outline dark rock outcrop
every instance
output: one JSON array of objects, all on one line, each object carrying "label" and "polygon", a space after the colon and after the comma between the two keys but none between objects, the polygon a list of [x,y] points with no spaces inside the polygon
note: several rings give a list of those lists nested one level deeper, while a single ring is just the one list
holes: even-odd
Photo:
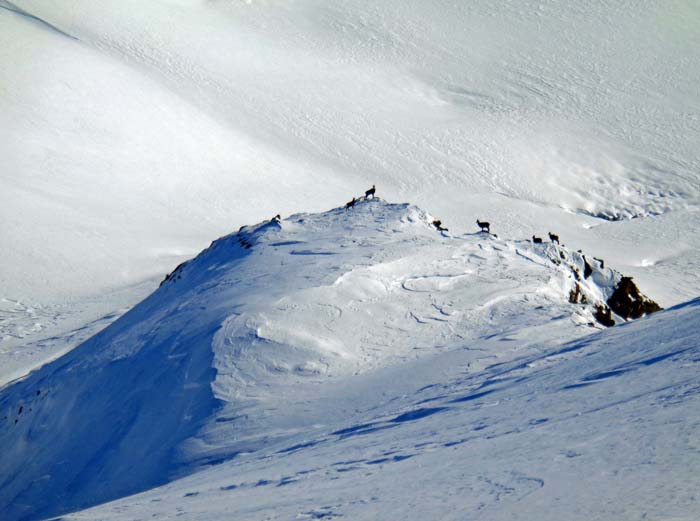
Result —
[{"label": "dark rock outcrop", "polygon": [[658,304],[641,293],[631,277],[627,277],[623,276],[617,285],[613,293],[607,301],[607,303],[614,313],[625,319],[635,319],[662,309]]},{"label": "dark rock outcrop", "polygon": [[615,321],[612,317],[611,309],[607,306],[606,306],[600,304],[596,306],[594,316],[599,323],[607,327],[611,327],[615,325]]},{"label": "dark rock outcrop", "polygon": [[585,256],[583,256],[584,266],[584,279],[588,279],[592,274],[593,273],[593,269],[592,267],[588,262]]},{"label": "dark rock outcrop", "polygon": [[574,288],[569,293],[569,302],[573,304],[585,304],[589,302],[585,294],[583,293],[579,284],[575,282]]},{"label": "dark rock outcrop", "polygon": [[187,265],[189,261],[185,261],[177,266],[171,273],[167,274],[163,281],[159,285],[159,287],[169,281],[173,281],[181,278],[181,272],[183,268]]}]

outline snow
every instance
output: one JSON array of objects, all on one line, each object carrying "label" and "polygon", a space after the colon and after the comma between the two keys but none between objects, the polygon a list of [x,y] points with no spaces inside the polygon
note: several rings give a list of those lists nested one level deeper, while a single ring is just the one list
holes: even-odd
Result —
[{"label": "snow", "polygon": [[[694,224],[697,203],[699,75],[697,13],[691,6],[661,2],[548,6],[537,2],[403,2],[178,2],[62,2],[60,7],[34,0],[2,1],[1,16],[2,128],[11,129],[2,145],[2,245],[10,245],[2,274],[3,297],[46,304],[135,283],[159,274],[232,228],[279,213],[325,210],[375,181],[388,200],[408,200],[438,213],[446,224],[467,229],[476,217],[489,218],[509,237],[525,237],[547,222],[557,223],[557,231],[590,252],[601,240],[580,228],[593,220],[569,212],[622,218],[679,212]],[[664,249],[671,237],[646,238],[656,249]],[[614,237],[602,236],[615,253],[622,249]],[[696,248],[695,225],[683,232]],[[629,254],[641,261],[640,243]],[[80,262],[80,273],[66,269]]]},{"label": "snow", "polygon": [[[667,308],[692,301],[700,291],[698,271],[700,173],[700,9],[691,2],[633,1],[607,2],[340,0],[155,0],[143,2],[0,0],[0,395],[5,418],[0,437],[6,450],[0,460],[0,517],[37,519],[142,492],[75,517],[304,518],[437,517],[590,519],[695,519],[692,465],[697,463],[693,384],[680,382],[696,369],[693,349],[648,366],[632,363],[637,350],[652,358],[693,347],[696,302],[592,337],[592,303],[605,300],[621,273],[633,276],[642,291]],[[459,407],[450,401],[521,361],[515,385]],[[590,304],[568,303],[576,269],[584,268],[579,250],[606,263],[580,284]],[[416,206],[363,201],[354,211],[333,210],[374,183],[385,201],[409,201]],[[263,221],[219,240],[156,291],[165,273],[239,226]],[[532,245],[526,238],[556,232],[566,246]],[[608,372],[614,375],[572,390],[565,383]],[[420,408],[438,409],[414,421],[390,421]],[[567,417],[572,400],[601,407]],[[495,237],[477,233],[475,219],[488,220]],[[441,234],[428,224],[436,216],[451,231]],[[358,436],[331,434],[367,423]],[[471,435],[469,443],[444,446]]]},{"label": "snow", "polygon": [[252,454],[247,454],[143,494],[91,509],[65,518],[113,520],[141,518],[226,519],[307,519],[330,518],[374,519],[386,516],[399,519],[644,519],[690,520],[697,517],[697,463],[698,349],[696,332],[698,300],[658,315],[506,362],[490,364],[481,371],[470,370],[476,353],[466,348],[336,383],[326,396],[309,398],[307,431]]},{"label": "snow", "polygon": [[[0,401],[3,417],[0,444],[13,447],[0,464],[0,474],[7,477],[0,491],[8,519],[35,519],[69,512],[145,490],[199,471],[217,474],[245,459],[293,457],[308,447],[307,464],[324,454],[330,436],[350,445],[339,452],[391,450],[390,460],[377,453],[368,458],[399,462],[404,451],[391,448],[408,442],[384,437],[356,448],[350,437],[387,431],[439,413],[453,419],[438,429],[455,437],[454,403],[470,402],[498,391],[510,403],[508,381],[523,382],[512,391],[532,399],[533,386],[551,387],[550,379],[560,378],[584,389],[608,370],[577,359],[592,339],[567,344],[596,330],[590,310],[595,303],[606,299],[620,275],[608,268],[596,268],[591,278],[577,281],[589,298],[587,305],[569,303],[569,292],[575,283],[574,271],[582,269],[582,255],[555,245],[503,240],[483,232],[454,236],[437,230],[430,215],[414,206],[369,198],[349,210],[340,208],[319,214],[296,214],[280,221],[272,219],[225,236],[171,273],[155,293],[82,345],[1,391]],[[635,371],[653,356],[666,357],[667,349],[628,361],[615,339],[617,354],[601,353],[601,365],[624,365],[624,372]],[[570,406],[561,396],[534,408],[569,420]],[[508,421],[479,418],[477,423],[489,426],[480,436],[516,429]],[[427,444],[434,428],[409,434],[409,440]],[[537,421],[526,407],[516,425]],[[557,392],[576,394],[565,381],[557,381]],[[527,373],[544,367],[543,383]],[[519,471],[511,475],[530,484],[542,478],[522,478]],[[267,516],[262,505],[255,515]],[[548,374],[556,368],[566,376]]]}]

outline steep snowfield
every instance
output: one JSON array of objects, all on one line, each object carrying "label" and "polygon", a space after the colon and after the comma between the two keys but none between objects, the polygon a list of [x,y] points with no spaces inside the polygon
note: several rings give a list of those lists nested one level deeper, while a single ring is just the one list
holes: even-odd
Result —
[{"label": "steep snowfield", "polygon": [[[411,360],[427,358],[443,364],[438,355],[466,357],[476,370],[497,367],[516,357],[558,349],[561,343],[592,331],[591,305],[608,297],[620,274],[596,267],[590,278],[578,280],[590,305],[570,304],[569,293],[582,266],[582,256],[554,245],[502,240],[485,233],[452,236],[433,227],[431,216],[414,206],[362,200],[352,210],[337,209],[321,214],[301,214],[248,227],[216,241],[194,259],[176,268],[155,293],[89,341],[20,381],[5,387],[0,394],[0,445],[13,448],[0,460],[0,502],[8,519],[35,519],[82,508],[147,489],[206,466],[310,436],[347,421],[349,410],[365,415],[406,384],[391,388],[395,378],[405,378],[413,386]],[[394,375],[380,395],[367,395],[357,402],[341,388],[378,379],[383,369]],[[423,375],[434,387],[442,378],[440,371]]]},{"label": "steep snowfield", "polygon": [[[409,200],[438,214],[449,227],[470,230],[476,217],[491,220],[500,236],[519,238],[553,227],[569,245],[602,256],[650,286],[665,306],[696,296],[698,280],[688,276],[687,258],[698,251],[700,101],[700,9],[695,2],[635,1],[608,2],[470,1],[197,1],[84,1],[1,0],[0,5],[0,126],[5,132],[0,144],[1,298],[21,304],[17,309],[57,306],[55,314],[37,321],[30,313],[0,313],[4,351],[42,336],[35,334],[18,341],[14,332],[39,327],[67,335],[69,324],[52,325],[56,316],[73,316],[86,298],[152,280],[229,229],[273,215],[332,208],[374,182],[390,200]],[[81,314],[82,323],[108,314],[104,309]],[[640,226],[625,219],[657,214]],[[642,240],[624,239],[642,226]],[[668,273],[682,272],[669,288]]]}]

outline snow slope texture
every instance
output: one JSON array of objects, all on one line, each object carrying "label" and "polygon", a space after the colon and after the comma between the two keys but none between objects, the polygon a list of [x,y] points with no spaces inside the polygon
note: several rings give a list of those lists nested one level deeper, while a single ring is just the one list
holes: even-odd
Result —
[{"label": "snow slope texture", "polygon": [[[584,335],[593,323],[590,306],[570,304],[568,295],[576,282],[570,266],[552,260],[567,257],[580,264],[580,257],[556,246],[507,241],[482,233],[454,237],[434,229],[431,216],[416,207],[375,200],[363,200],[350,210],[340,208],[321,214],[299,214],[280,221],[273,219],[219,239],[197,257],[175,269],[156,292],[108,328],[59,359],[2,390],[0,444],[12,448],[0,461],[0,501],[9,519],[35,519],[75,510],[156,486],[186,473],[264,448],[308,430],[308,414],[299,411],[307,401],[342,379],[472,344],[482,360],[494,360]],[[588,281],[578,280],[592,303],[607,296],[617,275],[609,269],[597,269]],[[323,421],[345,418],[336,411]]]},{"label": "snow slope texture", "polygon": [[[649,251],[666,261],[637,270],[650,280],[697,248],[696,225],[619,246],[627,225],[581,228],[621,218],[676,214],[678,221],[696,223],[699,189],[700,85],[700,9],[695,1],[543,2],[532,0],[413,1],[307,0],[302,2],[86,1],[3,0],[0,4],[0,127],[7,132],[0,144],[3,167],[0,173],[0,242],[4,255],[0,281],[8,299],[46,304],[143,281],[201,249],[209,237],[280,212],[315,211],[337,205],[344,196],[374,182],[392,200],[409,200],[435,211],[451,226],[472,227],[475,216],[498,221],[500,231],[512,237],[526,236],[544,223],[557,223],[557,231],[592,254],[640,268]],[[664,306],[679,302],[676,291],[668,293]],[[687,280],[673,288],[683,293]]]},{"label": "snow slope texture", "polygon": [[[325,396],[310,398],[306,404],[309,426],[297,436],[151,491],[64,517],[68,520],[128,521],[137,518],[282,520],[291,519],[428,519],[492,521],[530,520],[561,521],[664,519],[678,521],[695,521],[700,514],[697,492],[700,485],[698,441],[700,389],[697,379],[700,350],[697,332],[700,304],[698,299],[644,319],[550,348],[542,337],[541,350],[504,363],[488,363],[479,369],[474,350],[460,349],[340,382]],[[487,340],[471,346],[494,347]],[[340,408],[344,416],[332,414]]]}]

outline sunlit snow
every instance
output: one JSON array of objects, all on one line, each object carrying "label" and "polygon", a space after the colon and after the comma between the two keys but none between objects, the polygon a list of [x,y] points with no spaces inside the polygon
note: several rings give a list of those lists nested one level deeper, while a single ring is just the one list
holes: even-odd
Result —
[{"label": "sunlit snow", "polygon": [[[700,189],[700,4],[692,1],[367,0],[0,0],[0,447],[0,519],[37,519],[60,515],[73,519],[551,519],[696,520],[700,518],[697,399]],[[624,274],[667,310],[605,330],[595,318],[596,304],[604,303]],[[375,184],[378,198],[343,207]],[[491,234],[479,232],[478,220],[491,222]]]}]

